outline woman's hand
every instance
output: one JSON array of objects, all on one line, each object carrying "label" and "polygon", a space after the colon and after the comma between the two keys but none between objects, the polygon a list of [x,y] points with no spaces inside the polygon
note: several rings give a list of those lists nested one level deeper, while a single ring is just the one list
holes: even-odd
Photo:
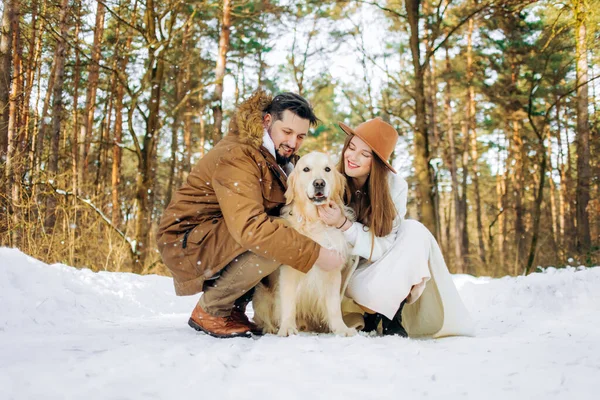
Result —
[{"label": "woman's hand", "polygon": [[339,206],[335,202],[331,201],[328,204],[318,207],[318,212],[319,216],[324,223],[330,226],[339,227],[345,222],[346,218]]}]

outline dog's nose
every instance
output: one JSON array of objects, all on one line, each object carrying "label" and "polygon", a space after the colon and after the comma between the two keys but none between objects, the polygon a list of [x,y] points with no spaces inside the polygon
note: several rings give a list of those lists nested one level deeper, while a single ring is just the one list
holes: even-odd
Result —
[{"label": "dog's nose", "polygon": [[313,182],[314,189],[322,189],[324,188],[326,184],[324,180],[322,179],[318,179]]}]

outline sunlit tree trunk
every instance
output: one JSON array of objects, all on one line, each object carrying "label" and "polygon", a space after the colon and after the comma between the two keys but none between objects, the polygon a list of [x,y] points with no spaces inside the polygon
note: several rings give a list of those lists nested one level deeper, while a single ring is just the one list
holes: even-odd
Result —
[{"label": "sunlit tree trunk", "polygon": [[472,44],[475,21],[471,18],[468,23],[467,48],[467,84],[468,82],[466,105],[466,120],[468,135],[468,140],[470,144],[471,167],[472,171],[471,176],[475,200],[475,213],[477,226],[478,248],[479,257],[482,263],[486,263],[483,226],[482,221],[481,199],[479,185],[479,174],[477,140],[476,119],[476,112],[474,95],[473,76],[473,57]]},{"label": "sunlit tree trunk", "polygon": [[[136,189],[135,247],[134,252],[137,258],[133,268],[133,273],[140,273],[144,271],[146,261],[148,257],[150,248],[149,244],[155,195],[156,157],[160,131],[160,113],[161,94],[163,89],[165,68],[165,53],[169,49],[168,40],[161,38],[164,42],[159,44],[156,27],[156,14],[154,0],[147,0],[144,20],[146,24],[146,34],[149,40],[149,55],[147,76],[150,89],[150,95],[148,101],[148,115],[143,143],[139,150],[138,171],[136,178]],[[177,14],[176,10],[171,10],[167,27],[170,36]]]},{"label": "sunlit tree trunk", "polygon": [[[448,139],[449,149],[449,153],[448,162],[451,176],[452,188],[452,198],[451,203],[453,206],[455,218],[454,225],[454,248],[455,267],[457,273],[465,273],[464,258],[461,225],[459,221],[461,214],[461,206],[460,202],[458,177],[456,163],[456,150],[454,129],[453,122],[453,115],[451,101],[451,89],[450,80],[446,80],[445,97],[445,102],[444,106],[446,117],[446,134]],[[451,73],[451,64],[448,50],[446,47],[446,73]]]},{"label": "sunlit tree trunk", "polygon": [[414,92],[416,120],[414,136],[414,161],[415,173],[418,183],[417,187],[421,222],[435,235],[438,231],[437,226],[438,222],[435,210],[434,191],[434,185],[432,173],[429,163],[430,159],[428,133],[426,118],[425,87],[424,76],[425,67],[420,62],[420,39],[419,35],[420,15],[420,0],[406,0],[405,4],[410,31],[410,45],[414,70],[414,81],[413,86]]},{"label": "sunlit tree trunk", "polygon": [[[200,155],[203,156],[205,155],[206,135],[206,123],[204,117],[204,109],[202,108],[199,115],[200,129]],[[191,148],[188,148],[187,151],[186,157],[188,161],[187,162],[189,163],[191,159]]]},{"label": "sunlit tree trunk", "polygon": [[577,250],[581,253],[589,253],[591,246],[589,216],[587,208],[590,200],[590,183],[591,179],[590,158],[590,137],[588,103],[588,73],[586,27],[586,19],[587,11],[583,0],[574,0],[576,23],[575,27],[576,41],[576,57],[577,67],[576,71],[577,93],[576,101],[577,105],[577,178],[576,201],[577,239]]},{"label": "sunlit tree trunk", "polygon": [[[58,173],[59,153],[59,148],[61,135],[63,107],[63,96],[65,73],[65,65],[67,49],[66,42],[67,28],[67,18],[69,10],[69,0],[62,0],[59,18],[59,28],[60,36],[57,40],[57,44],[55,54],[56,65],[55,74],[55,81],[53,90],[52,111],[52,120],[51,139],[50,158],[48,164],[48,174],[51,179],[56,179]],[[56,196],[48,196],[45,226],[51,230],[55,224],[56,218],[55,214],[56,200]]]},{"label": "sunlit tree trunk", "polygon": [[[117,46],[115,56],[117,60],[118,69],[116,73],[120,74],[121,79],[117,79],[115,98],[115,114],[114,131],[112,151],[111,186],[111,198],[112,206],[111,219],[114,226],[119,226],[121,221],[120,187],[121,179],[122,150],[123,120],[123,113],[126,78],[125,72],[128,64],[128,55],[131,48],[133,37],[132,31],[127,28],[123,28],[126,36],[125,44],[121,47]],[[132,23],[135,27],[137,20],[137,8],[138,2],[136,0],[133,7],[132,14]],[[117,37],[120,37],[121,27],[119,24],[117,28],[118,33]]]},{"label": "sunlit tree trunk", "polygon": [[96,108],[96,98],[98,86],[99,74],[99,64],[101,53],[101,47],[104,30],[105,8],[103,2],[97,1],[94,34],[90,63],[88,69],[88,77],[85,108],[86,112],[85,129],[85,137],[83,141],[83,150],[80,176],[83,184],[86,176],[89,163],[90,151],[90,147],[93,134],[93,128],[94,116]]},{"label": "sunlit tree trunk", "polygon": [[514,212],[515,218],[514,222],[515,240],[515,262],[513,266],[513,273],[517,275],[520,271],[521,261],[524,255],[525,233],[523,210],[523,197],[524,193],[523,170],[523,144],[520,129],[520,124],[518,120],[513,119],[512,124],[512,134],[511,151],[514,162],[513,170],[511,174],[511,187],[513,191],[512,196],[514,203]]},{"label": "sunlit tree trunk", "polygon": [[[72,192],[78,194],[80,193],[78,185],[79,149],[78,137],[80,134],[79,128],[80,126],[78,102],[79,104],[80,62],[80,54],[76,50],[74,71],[73,106],[73,129],[71,143],[72,169]],[[79,10],[75,28],[75,39],[78,44],[79,41],[80,26],[81,16]],[[74,204],[77,200],[73,198]],[[82,5],[79,3],[78,8]]]},{"label": "sunlit tree trunk", "polygon": [[547,159],[548,167],[550,174],[549,178],[551,215],[552,236],[554,247],[558,256],[558,220],[556,200],[556,185],[552,176],[554,170],[552,162],[552,148],[551,133],[550,129],[547,129],[547,138],[549,144],[547,150]]},{"label": "sunlit tree trunk", "polygon": [[22,104],[20,100],[23,92],[22,57],[21,35],[20,28],[20,1],[13,2],[14,9],[11,14],[10,27],[10,33],[12,37],[11,43],[12,47],[11,51],[12,57],[12,73],[9,73],[10,85],[10,91],[8,109],[8,124],[7,129],[8,137],[8,141],[6,161],[6,169],[8,189],[7,194],[10,196],[12,205],[11,213],[13,225],[12,234],[13,238],[12,245],[17,247],[20,234],[19,223],[20,214],[18,206],[20,202],[21,182],[20,176],[22,175],[24,158],[23,135],[24,128],[19,125],[20,108],[22,108]]},{"label": "sunlit tree trunk", "polygon": [[[505,215],[506,183],[506,173],[508,166],[505,164],[502,172],[498,171],[496,178],[496,200],[498,216],[497,223],[496,245],[497,249],[498,258],[497,260],[500,271],[505,272],[505,244],[506,232]],[[500,153],[497,161],[499,167],[501,166]]]},{"label": "sunlit tree trunk", "polygon": [[35,75],[38,68],[42,46],[42,35],[45,25],[45,17],[46,1],[42,1],[41,6],[35,1],[31,3],[32,11],[31,35],[26,66],[24,66],[26,78],[26,84],[24,89],[23,106],[23,114],[21,126],[25,129],[26,137],[26,148],[23,153],[28,152],[27,159],[27,169],[30,183],[33,179],[33,149],[31,145],[36,140],[33,136],[35,129],[29,130],[31,114],[30,113],[31,109],[30,104],[34,87]]},{"label": "sunlit tree trunk", "polygon": [[223,87],[223,83],[226,70],[227,54],[229,50],[231,24],[232,4],[232,0],[223,0],[222,17],[220,30],[218,54],[215,72],[215,89],[213,101],[214,133],[213,131],[213,144],[216,144],[222,137],[222,127],[223,113],[222,109]]},{"label": "sunlit tree trunk", "polygon": [[5,0],[3,9],[0,42],[0,162],[5,161],[8,153],[8,145],[9,141],[8,136],[9,102],[10,92],[12,77],[12,41],[13,35],[11,23],[14,18],[15,10],[15,4],[18,0]]}]

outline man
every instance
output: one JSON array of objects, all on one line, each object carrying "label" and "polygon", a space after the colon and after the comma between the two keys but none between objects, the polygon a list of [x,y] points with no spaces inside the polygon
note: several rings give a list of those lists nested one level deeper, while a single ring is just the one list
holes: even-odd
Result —
[{"label": "man", "polygon": [[195,165],[184,184],[176,193],[165,211],[158,230],[158,246],[164,262],[173,275],[176,294],[191,295],[204,291],[189,320],[189,325],[195,329],[216,337],[247,336],[257,328],[245,316],[245,307],[255,286],[266,276],[273,272],[283,263],[306,273],[316,262],[321,269],[329,270],[340,267],[343,261],[339,253],[322,248],[316,243],[287,226],[282,219],[277,218],[281,207],[285,202],[284,194],[287,186],[287,176],[293,167],[290,162],[297,160],[296,154],[311,127],[318,121],[307,101],[294,93],[283,93],[273,98],[262,91],[257,91],[237,109],[231,120],[228,134]]}]

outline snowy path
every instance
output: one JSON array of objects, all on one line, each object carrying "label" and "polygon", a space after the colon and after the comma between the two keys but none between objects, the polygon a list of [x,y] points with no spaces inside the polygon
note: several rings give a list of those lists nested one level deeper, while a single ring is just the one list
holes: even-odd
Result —
[{"label": "snowy path", "polygon": [[579,271],[561,269],[519,278],[488,279],[459,276],[455,278],[462,297],[477,322],[478,336],[474,338],[449,338],[437,340],[412,340],[393,337],[366,337],[340,338],[328,335],[304,335],[288,338],[269,336],[257,339],[214,339],[197,333],[185,325],[196,298],[175,298],[170,279],[156,276],[141,277],[130,274],[95,273],[59,265],[48,266],[15,250],[2,248],[0,254],[0,399],[202,399],[307,399],[318,398],[363,399],[463,399],[597,399],[600,391],[600,268]]}]

